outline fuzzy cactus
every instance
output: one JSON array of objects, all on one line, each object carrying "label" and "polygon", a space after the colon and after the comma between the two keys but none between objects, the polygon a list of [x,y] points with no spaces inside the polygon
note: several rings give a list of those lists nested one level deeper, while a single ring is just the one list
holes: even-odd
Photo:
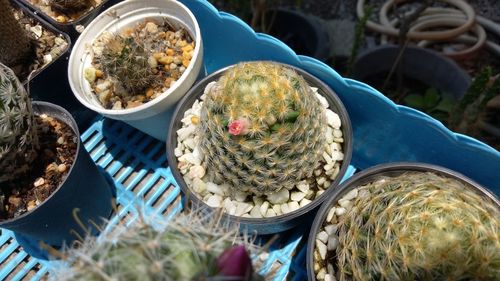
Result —
[{"label": "fuzzy cactus", "polygon": [[102,66],[105,73],[115,80],[118,87],[123,87],[125,91],[116,91],[128,95],[138,93],[151,86],[157,78],[148,62],[152,53],[140,44],[132,37],[124,37],[120,35],[116,35],[110,34],[109,38],[105,38],[106,44],[103,49],[102,54],[98,59]]},{"label": "fuzzy cactus", "polygon": [[72,13],[76,12],[81,11],[90,7],[92,3],[91,0],[50,0],[49,3],[51,7],[62,12],[67,13]]},{"label": "fuzzy cactus", "polygon": [[297,182],[312,175],[320,160],[325,138],[326,119],[323,107],[304,79],[293,70],[279,64],[268,62],[250,62],[240,64],[227,71],[208,92],[201,110],[201,124],[199,132],[201,150],[205,158],[204,162],[208,171],[215,182],[230,184],[235,191],[249,192],[259,195],[269,194],[278,191],[282,188],[291,188]]},{"label": "fuzzy cactus", "polygon": [[119,225],[110,232],[103,233],[99,239],[90,237],[79,247],[63,253],[64,257],[73,264],[69,267],[60,267],[52,277],[56,280],[155,280],[191,280],[195,281],[208,280],[230,280],[239,281],[262,280],[254,271],[249,255],[249,251],[256,253],[258,247],[252,244],[248,236],[240,236],[238,226],[223,224],[218,216],[208,216],[192,211],[178,214],[166,224],[162,219],[154,219],[147,222],[142,221],[136,222],[130,226]]},{"label": "fuzzy cactus", "polygon": [[30,58],[30,55],[34,54],[32,42],[27,33],[21,26],[16,18],[14,17],[13,10],[8,0],[0,0],[0,17],[2,20],[2,24],[0,24],[0,62],[8,66],[12,67]]},{"label": "fuzzy cactus", "polygon": [[339,219],[338,226],[339,245],[336,251],[336,256],[327,258],[337,261],[340,280],[500,280],[500,207],[487,197],[479,195],[470,187],[456,180],[440,176],[433,173],[421,173],[414,172],[391,178],[384,178],[359,188],[359,194],[350,210]]},{"label": "fuzzy cactus", "polygon": [[35,158],[37,154],[38,140],[36,125],[30,99],[26,91],[11,69],[0,63],[0,172],[0,183],[11,180],[15,178],[28,170],[30,164]]}]

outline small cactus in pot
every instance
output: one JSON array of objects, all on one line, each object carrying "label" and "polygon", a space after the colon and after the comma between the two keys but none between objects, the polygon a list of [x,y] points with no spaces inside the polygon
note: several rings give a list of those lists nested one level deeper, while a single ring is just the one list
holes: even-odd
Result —
[{"label": "small cactus in pot", "polygon": [[356,186],[339,199],[335,200],[336,204],[326,209],[328,214],[315,242],[315,277],[320,280],[333,279],[342,280],[500,280],[500,208],[498,203],[463,181],[433,172],[410,171],[384,177],[383,172],[367,184]]},{"label": "small cactus in pot", "polygon": [[51,7],[59,11],[66,13],[73,13],[81,11],[88,8],[92,6],[92,0],[50,0],[49,3]]},{"label": "small cactus in pot", "polygon": [[201,110],[199,136],[201,149],[209,175],[217,183],[226,183],[232,186],[233,191],[261,195],[271,194],[283,188],[289,188],[305,178],[310,177],[320,161],[324,146],[326,121],[324,108],[305,80],[293,70],[282,65],[265,62],[250,62],[240,64],[227,71],[208,92]]},{"label": "small cactus in pot", "polygon": [[149,218],[134,222],[131,226],[119,225],[99,238],[87,238],[80,247],[56,253],[71,262],[71,267],[64,267],[58,268],[53,276],[54,280],[189,280],[195,281],[210,280],[230,280],[239,281],[262,280],[255,272],[249,253],[255,254],[260,250],[258,246],[251,244],[251,239],[247,236],[240,236],[238,226],[234,225],[222,224],[218,217],[208,216],[192,211],[188,211],[176,215],[171,221],[166,222],[161,218]]},{"label": "small cactus in pot", "polygon": [[2,172],[0,176],[0,183],[11,180],[19,176],[28,171],[31,163],[37,156],[38,142],[38,135],[32,107],[30,99],[26,91],[11,69],[0,63],[0,170]]}]

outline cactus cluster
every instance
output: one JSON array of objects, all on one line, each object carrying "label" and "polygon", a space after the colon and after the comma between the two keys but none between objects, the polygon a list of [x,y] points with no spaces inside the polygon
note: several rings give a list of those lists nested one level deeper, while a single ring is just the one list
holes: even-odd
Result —
[{"label": "cactus cluster", "polygon": [[31,40],[27,33],[21,26],[18,21],[14,16],[12,8],[8,0],[0,0],[0,17],[2,20],[2,24],[0,24],[0,62],[10,67],[11,67],[27,59],[33,54],[33,45]]},{"label": "cactus cluster", "polygon": [[292,69],[272,62],[248,62],[239,64],[227,71],[207,93],[201,110],[199,135],[200,139],[200,146],[208,172],[216,183],[227,183],[236,191],[249,192],[259,195],[269,194],[278,191],[282,188],[291,188],[299,181],[310,176],[319,163],[323,150],[325,137],[326,119],[324,108],[305,80]]},{"label": "cactus cluster", "polygon": [[90,7],[92,3],[92,1],[90,0],[50,0],[49,3],[51,7],[62,12],[67,13],[71,13],[81,11]]},{"label": "cactus cluster", "polygon": [[471,187],[456,180],[437,175],[433,173],[412,172],[392,178],[385,178],[361,187],[359,191],[371,196],[357,196],[351,209],[339,219],[338,226],[339,244],[335,256],[327,258],[337,262],[341,281],[346,280],[500,280],[500,207],[487,197],[479,195]]},{"label": "cactus cluster", "polygon": [[254,273],[248,250],[255,253],[257,246],[250,244],[249,237],[239,235],[239,227],[235,225],[229,225],[221,223],[220,216],[216,218],[191,211],[191,212],[177,214],[167,225],[162,218],[156,218],[146,224],[144,220],[135,223],[130,226],[119,225],[110,232],[104,233],[97,239],[90,237],[79,247],[63,252],[63,256],[72,263],[70,267],[60,267],[52,277],[56,280],[137,280],[145,281],[152,280],[214,280],[232,280],[239,281],[260,280],[259,276]]},{"label": "cactus cluster", "polygon": [[0,63],[0,172],[0,183],[14,179],[29,169],[30,163],[34,160],[37,155],[38,143],[38,136],[33,112],[30,99],[26,91],[11,69]]}]

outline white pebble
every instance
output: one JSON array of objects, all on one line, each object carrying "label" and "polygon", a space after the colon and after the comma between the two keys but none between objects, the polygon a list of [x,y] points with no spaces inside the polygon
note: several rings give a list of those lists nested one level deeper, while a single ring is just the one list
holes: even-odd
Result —
[{"label": "white pebble", "polygon": [[195,178],[192,183],[193,189],[195,192],[203,195],[207,189],[207,185],[205,182],[198,178]]},{"label": "white pebble", "polygon": [[323,157],[327,163],[328,164],[333,163],[333,161],[332,157],[325,152],[323,152]]},{"label": "white pebble", "polygon": [[349,192],[341,198],[344,200],[351,200],[357,197],[358,195],[358,190],[356,189],[354,189],[350,191]]},{"label": "white pebble", "polygon": [[174,154],[177,158],[178,157],[182,156],[183,154],[182,148],[181,150],[178,146],[176,149],[175,147]]},{"label": "white pebble", "polygon": [[222,197],[218,195],[211,195],[205,203],[211,207],[216,208],[221,207],[222,201]]},{"label": "white pebble", "polygon": [[335,164],[332,174],[330,175],[330,179],[334,180],[336,178],[340,171],[340,166],[337,164],[336,166]]},{"label": "white pebble", "polygon": [[282,213],[281,208],[281,204],[275,204],[277,205],[273,205],[272,208],[274,211],[276,215],[281,215]]},{"label": "white pebble", "polygon": [[320,169],[314,171],[315,176],[320,176],[322,172]]},{"label": "white pebble", "polygon": [[287,203],[282,204],[280,205],[281,211],[284,215],[285,214],[290,212],[290,209]]},{"label": "white pebble", "polygon": [[326,172],[331,171],[329,170],[333,170],[334,164],[326,164],[328,165],[324,165],[323,168]]},{"label": "white pebble", "polygon": [[353,205],[352,201],[343,199],[340,199],[338,202],[339,205],[347,210],[349,210]]},{"label": "white pebble", "polygon": [[[327,270],[328,274],[332,275],[333,277],[335,274],[335,272],[332,264],[330,263],[328,263],[327,266]],[[334,276],[333,278],[335,278]]]},{"label": "white pebble", "polygon": [[290,212],[292,212],[299,209],[300,207],[298,203],[299,202],[291,201],[293,202],[290,202],[289,201],[288,206],[290,210]]},{"label": "white pebble", "polygon": [[342,152],[338,151],[333,151],[331,157],[332,160],[335,161],[340,161],[344,159],[344,154]]},{"label": "white pebble", "polygon": [[326,180],[326,178],[325,177],[321,177],[317,179],[317,184],[319,185],[323,185],[323,184]]},{"label": "white pebble", "polygon": [[334,224],[330,224],[332,225],[327,225],[325,228],[325,232],[326,230],[327,234],[331,235],[336,233],[338,229],[338,225]]},{"label": "white pebble", "polygon": [[204,90],[204,94],[208,94],[211,90],[213,87],[214,86],[216,85],[216,82],[212,82],[208,83]]},{"label": "white pebble", "polygon": [[260,205],[257,205],[253,207],[250,213],[251,217],[258,218],[262,218],[262,215],[260,209]]},{"label": "white pebble", "polygon": [[327,120],[328,125],[329,125],[335,129],[339,129],[341,125],[341,121],[338,115],[332,111],[330,110],[326,110],[326,114]]},{"label": "white pebble", "polygon": [[247,203],[241,202],[235,202],[236,206],[236,211],[235,216],[242,216],[242,215],[247,213],[251,211],[253,207],[252,205]]},{"label": "white pebble", "polygon": [[257,196],[253,196],[253,198],[252,199],[255,205],[262,205],[262,204],[264,201],[262,197]]},{"label": "white pebble", "polygon": [[337,129],[334,129],[336,130],[333,130],[333,137],[336,138],[342,138],[343,136],[343,134],[341,130]]},{"label": "white pebble", "polygon": [[320,256],[322,260],[325,260],[327,251],[327,246],[322,242],[318,239],[316,239],[316,245],[318,250],[320,254]]},{"label": "white pebble", "polygon": [[232,201],[229,197],[226,197],[224,200],[222,206],[223,204],[224,209],[228,210],[226,211],[229,212],[234,206],[234,205]]},{"label": "white pebble", "polygon": [[262,216],[266,216],[269,206],[269,202],[267,201],[266,201],[261,205],[260,210]]},{"label": "white pebble", "polygon": [[324,281],[336,281],[336,279],[333,275],[327,274],[326,274],[324,278]]},{"label": "white pebble", "polygon": [[267,199],[270,203],[277,204],[281,204],[286,202],[289,201],[290,197],[290,192],[286,189],[283,188],[277,192],[273,193],[274,194],[267,195]]},{"label": "white pebble", "polygon": [[308,203],[309,205],[312,201],[308,199],[305,198],[300,201],[300,206],[301,208],[307,205]]},{"label": "white pebble", "polygon": [[317,279],[320,280],[324,280],[324,279],[326,275],[326,271],[323,267],[318,273],[317,275]]},{"label": "white pebble", "polygon": [[331,181],[327,180],[326,180],[323,185],[325,188],[331,187],[329,186],[333,183]]},{"label": "white pebble", "polygon": [[325,135],[326,139],[326,141],[328,144],[332,144],[334,141],[333,129],[331,127],[327,127]]},{"label": "white pebble", "polygon": [[188,176],[194,179],[195,178],[200,178],[200,179],[204,177],[205,175],[205,168],[201,166],[192,166],[189,170],[189,172]]},{"label": "white pebble", "polygon": [[291,200],[299,202],[300,201],[304,198],[306,194],[302,192],[292,192],[290,197],[291,199]]},{"label": "white pebble", "polygon": [[302,181],[297,184],[297,190],[298,188],[301,192],[306,193],[308,192],[310,187],[309,188],[309,184],[305,181]]},{"label": "white pebble", "polygon": [[266,215],[264,216],[268,217],[272,217],[276,216],[276,214],[274,210],[272,209],[268,209]]},{"label": "white pebble", "polygon": [[333,218],[334,214],[335,216],[336,208],[334,207],[332,207],[328,213],[327,216],[326,220],[329,222],[331,222]]},{"label": "white pebble", "polygon": [[182,129],[177,130],[178,140],[179,141],[183,141],[189,137],[189,136],[193,134],[196,129],[196,127],[192,125],[191,126],[180,128]]},{"label": "white pebble", "polygon": [[360,190],[358,194],[358,197],[363,199],[364,198],[368,198],[370,195],[370,191],[369,191],[365,189],[361,190]]},{"label": "white pebble", "polygon": [[[323,106],[324,108],[328,108],[329,106],[329,104],[326,98],[318,93],[317,94],[316,92],[316,96],[320,102]],[[317,88],[316,91],[317,92]]]},{"label": "white pebble", "polygon": [[241,192],[237,191],[233,193],[234,198],[239,202],[245,202],[248,195],[247,193],[243,192]]},{"label": "white pebble", "polygon": [[327,242],[329,238],[328,233],[324,231],[321,231],[321,232],[317,234],[317,239],[324,243],[328,243]]},{"label": "white pebble", "polygon": [[216,194],[221,196],[225,196],[225,194],[221,188],[217,185],[211,182],[207,182],[206,185],[206,189],[210,192],[214,194]]},{"label": "white pebble", "polygon": [[336,207],[335,213],[337,216],[341,216],[346,213],[347,210],[345,208],[341,207],[337,208]]},{"label": "white pebble", "polygon": [[339,242],[338,238],[335,236],[330,236],[328,239],[327,249],[330,251],[336,250],[337,246],[338,246]]}]

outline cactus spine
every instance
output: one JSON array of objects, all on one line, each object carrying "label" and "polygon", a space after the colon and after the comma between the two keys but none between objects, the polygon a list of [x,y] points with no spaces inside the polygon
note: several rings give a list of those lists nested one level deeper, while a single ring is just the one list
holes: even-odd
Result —
[{"label": "cactus spine", "polygon": [[370,192],[371,196],[361,196],[355,200],[352,209],[341,217],[338,224],[340,243],[333,258],[337,260],[340,273],[340,280],[500,280],[500,209],[492,200],[479,195],[469,187],[456,180],[447,178],[431,173],[409,173],[393,178],[386,178],[359,188]]},{"label": "cactus spine", "polygon": [[28,94],[11,69],[0,63],[0,172],[0,183],[11,180],[28,170],[30,163],[36,158],[38,146],[38,138],[35,119]]},{"label": "cactus spine", "polygon": [[68,13],[77,12],[85,9],[90,7],[91,5],[91,1],[89,0],[50,0],[50,4],[53,8],[62,12]]},{"label": "cactus spine", "polygon": [[0,24],[0,62],[11,67],[22,62],[30,57],[33,53],[33,45],[27,33],[21,26],[18,21],[14,16],[12,8],[8,0],[0,0],[0,17],[2,20],[2,24]]},{"label": "cactus spine", "polygon": [[[80,247],[70,250],[64,254],[69,261],[73,261],[71,268],[61,268],[55,272],[54,280],[166,280],[236,280],[245,281],[252,280],[252,267],[250,259],[246,251],[241,252],[243,246],[255,253],[256,248],[246,236],[239,236],[239,226],[224,224],[210,216],[204,216],[199,213],[190,212],[177,214],[167,225],[161,218],[152,220],[155,228],[141,221],[129,226],[119,225],[108,233],[103,233],[99,239],[89,237]],[[240,247],[230,249],[234,245],[240,245]]]},{"label": "cactus spine", "polygon": [[304,79],[292,69],[270,62],[251,62],[240,64],[227,71],[208,92],[201,111],[200,147],[205,158],[204,163],[215,182],[228,183],[237,191],[251,192],[258,195],[267,194],[278,191],[282,188],[292,188],[296,182],[310,176],[319,163],[324,143],[324,128],[326,128],[326,120],[323,107]]}]

